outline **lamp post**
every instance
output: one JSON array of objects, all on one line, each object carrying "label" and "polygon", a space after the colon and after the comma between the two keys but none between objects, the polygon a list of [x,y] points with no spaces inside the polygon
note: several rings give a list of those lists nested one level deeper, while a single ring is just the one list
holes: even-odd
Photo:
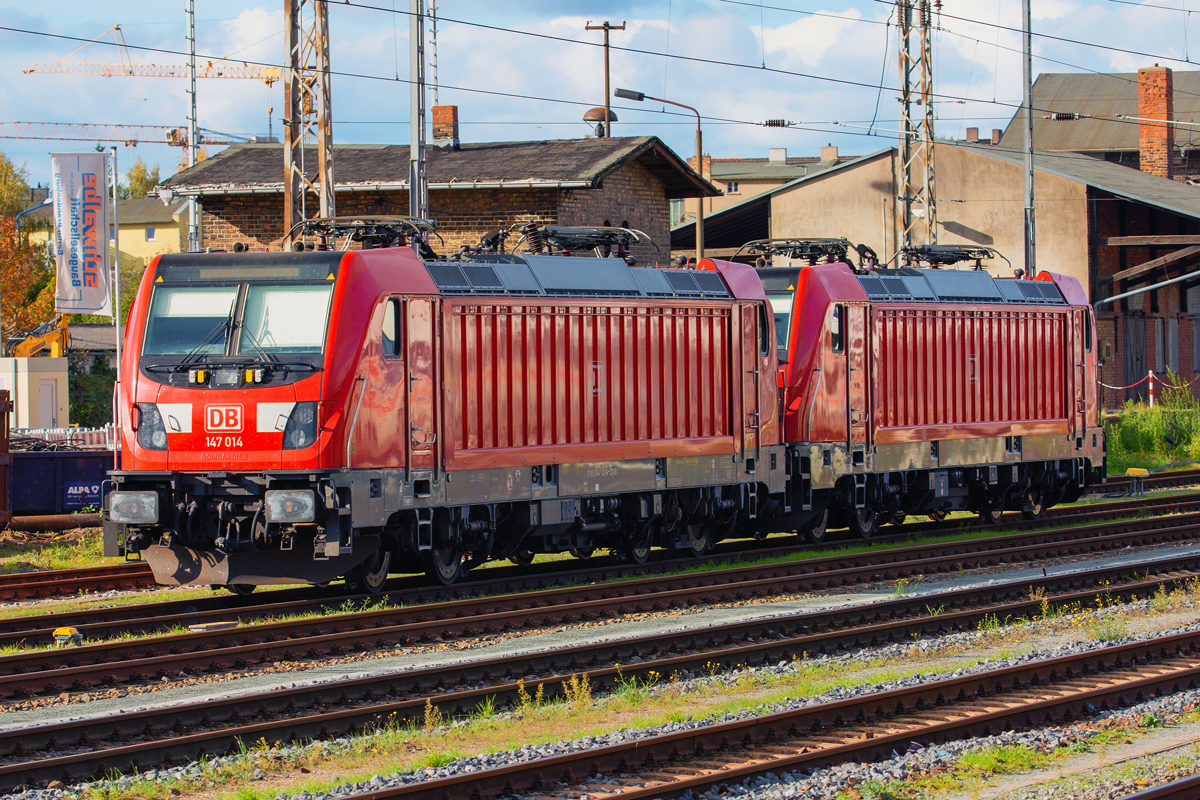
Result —
[{"label": "lamp post", "polygon": [[[696,133],[696,151],[697,161],[696,172],[702,176],[702,144],[701,119],[698,110],[692,107],[666,99],[648,96],[643,93],[619,88],[615,92],[616,97],[628,100],[640,102],[647,99],[672,105],[687,109],[696,115],[697,124]],[[696,220],[696,256],[697,264],[704,256],[703,207],[703,191],[699,198]]]}]

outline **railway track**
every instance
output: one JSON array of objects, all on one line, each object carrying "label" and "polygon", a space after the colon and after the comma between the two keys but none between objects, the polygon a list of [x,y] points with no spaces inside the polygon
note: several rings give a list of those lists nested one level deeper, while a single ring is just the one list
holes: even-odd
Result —
[{"label": "railway track", "polygon": [[1093,709],[1126,706],[1143,697],[1180,691],[1200,681],[1200,633],[1187,633],[1158,640],[1118,646],[934,682],[918,686],[640,739],[635,741],[353,795],[356,800],[439,800],[445,797],[491,798],[515,794],[549,798],[589,796],[590,800],[672,798],[758,777],[841,763],[879,761],[914,744],[925,745],[1016,728],[1025,730],[1089,716]]},{"label": "railway track", "polygon": [[[497,595],[491,594],[413,606],[427,595],[424,587],[391,598],[404,606],[259,623],[240,627],[98,643],[64,650],[32,650],[0,656],[0,696],[11,697],[161,679],[184,674],[214,673],[277,660],[292,661],[334,656],[399,645],[411,645],[612,617],[623,614],[674,609],[848,586],[868,582],[1119,549],[1139,545],[1200,539],[1200,513],[1077,528],[1071,528],[787,562],[743,565],[708,571],[659,576],[594,585],[578,585]],[[49,639],[51,629],[4,632],[0,645]],[[79,628],[90,636],[132,632],[128,625],[99,624]],[[213,615],[189,613],[169,622],[217,621]],[[307,605],[275,607],[277,617],[311,610]],[[143,625],[162,624],[163,618],[150,618]]]},{"label": "railway track", "polygon": [[[902,597],[870,605],[798,614],[563,648],[322,683],[270,689],[254,695],[241,695],[0,732],[0,779],[0,788],[39,784],[51,780],[75,781],[114,770],[127,771],[227,753],[243,741],[325,739],[389,724],[422,720],[427,701],[445,715],[462,715],[489,701],[497,706],[518,702],[522,688],[541,684],[549,700],[562,694],[562,684],[582,670],[597,689],[613,688],[618,681],[676,675],[691,676],[863,646],[910,640],[916,635],[974,629],[987,616],[1001,619],[1035,615],[1042,610],[1040,591],[1056,604],[1092,604],[1100,585],[1115,599],[1152,594],[1158,587],[1182,583],[1200,570],[1200,555],[1185,558],[982,586],[920,597]],[[450,797],[471,796],[472,789],[448,792]]]},{"label": "railway track", "polygon": [[98,567],[0,574],[0,600],[24,600],[66,596],[118,589],[124,590],[150,587],[155,585],[150,569],[145,563],[129,563]]},{"label": "railway track", "polygon": [[[543,562],[528,568],[496,567],[476,572],[473,580],[450,587],[429,586],[419,576],[396,578],[390,584],[396,587],[379,596],[330,594],[309,589],[281,590],[249,598],[220,595],[213,597],[5,619],[0,619],[0,646],[19,646],[23,641],[48,643],[54,628],[75,626],[89,639],[126,634],[146,635],[180,625],[233,621],[243,623],[304,613],[328,613],[345,606],[346,602],[363,604],[384,601],[397,605],[542,589],[567,584],[585,584],[638,575],[649,575],[697,562],[668,558],[643,565],[633,565],[604,557],[589,559],[581,570],[576,562]],[[1169,510],[1173,512],[1200,511],[1200,493],[1181,497],[1106,503],[1095,509],[1082,507],[1064,508],[1053,519],[1054,524],[1081,524],[1137,511]],[[796,536],[759,541],[738,540],[721,544],[716,552],[701,559],[710,566],[751,558],[759,559],[801,554],[816,547],[802,544]],[[872,551],[814,559],[808,563],[811,570],[827,569],[831,565],[868,562],[891,563],[922,554],[921,548]],[[964,543],[960,553],[971,553],[1039,539],[1038,526],[1027,522],[1027,531]],[[883,542],[900,542],[912,535],[904,525],[899,533],[878,539]],[[947,521],[940,530],[954,530],[951,522]],[[939,548],[953,547],[953,543],[944,543]],[[1068,535],[1056,532],[1056,539]]]},{"label": "railway track", "polygon": [[[0,600],[23,600],[59,597],[117,589],[123,590],[156,587],[151,571],[145,563],[130,562],[123,564],[81,569],[0,574]],[[875,538],[880,541],[890,541],[908,536],[970,527],[961,520],[948,520],[941,522],[926,521],[909,523],[889,529],[889,533]],[[1166,488],[1200,483],[1200,470],[1183,470],[1178,472],[1163,473],[1146,479],[1147,488]],[[1127,509],[1192,502],[1186,497],[1174,498],[1147,498],[1102,504],[1114,514]],[[1053,519],[1080,514],[1077,507],[1049,509],[1047,517]],[[1112,491],[1120,491],[1128,486],[1128,480],[1122,476],[1112,476],[1107,487]],[[409,578],[395,578],[389,584],[389,588],[403,588],[413,582],[422,581],[419,575]],[[654,553],[654,563],[680,560],[679,556],[669,551],[658,551]],[[748,542],[739,541],[727,543],[721,552],[734,552],[748,549]],[[1007,513],[1002,523],[1006,526],[1023,524],[1017,512]],[[221,601],[230,606],[246,598],[222,597]],[[302,593],[311,597],[313,588],[291,590],[293,597]],[[615,565],[617,559],[608,559]]]}]

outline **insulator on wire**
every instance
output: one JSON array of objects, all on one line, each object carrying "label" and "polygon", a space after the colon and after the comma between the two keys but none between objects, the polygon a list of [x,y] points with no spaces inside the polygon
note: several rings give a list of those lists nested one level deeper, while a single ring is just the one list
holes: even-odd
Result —
[{"label": "insulator on wire", "polygon": [[541,254],[545,248],[545,241],[543,237],[542,232],[537,225],[531,222],[522,227],[522,232],[525,237],[529,252],[536,254]]},{"label": "insulator on wire", "polygon": [[773,128],[784,128],[789,126],[789,123],[783,119],[768,119],[763,124],[764,127]]}]

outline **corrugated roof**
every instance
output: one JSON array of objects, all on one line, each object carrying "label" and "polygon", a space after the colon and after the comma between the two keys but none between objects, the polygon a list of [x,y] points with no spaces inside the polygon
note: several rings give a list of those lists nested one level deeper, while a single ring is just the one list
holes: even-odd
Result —
[{"label": "corrugated roof", "polygon": [[[1077,181],[1127,199],[1168,210],[1181,215],[1200,219],[1200,191],[1185,184],[1079,153],[1063,151],[1055,152],[1035,152],[1034,163],[1035,169]],[[967,144],[960,142],[938,142],[944,145],[956,146],[1019,165],[1024,164],[1024,151],[998,146]]]},{"label": "corrugated roof", "polygon": [[[660,140],[653,136],[462,144],[459,149],[436,146],[427,147],[427,176],[431,185],[461,184],[468,186],[475,182],[541,185],[575,184],[589,187],[598,185],[605,175],[630,160],[637,160],[666,183],[669,198],[720,195]],[[163,182],[162,186],[180,193],[222,194],[252,191],[283,192],[283,155],[281,144],[236,144]],[[393,189],[408,187],[409,145],[344,145],[334,146],[334,173],[336,187],[373,187]],[[315,178],[317,161],[315,147],[305,152],[309,175]]]},{"label": "corrugated roof", "polygon": [[[894,148],[887,148],[852,160],[842,161],[824,170],[796,179],[705,216],[704,234],[706,248],[739,247],[749,241],[769,237],[770,199],[773,195],[809,181],[814,181],[839,171],[863,164],[893,152]],[[685,250],[694,246],[695,238],[695,220],[678,225],[671,229],[672,250]]]},{"label": "corrugated roof", "polygon": [[[1116,115],[1138,116],[1138,77],[1136,73],[1089,74],[1085,73],[1043,73],[1036,80],[1033,89],[1034,118],[1033,123],[1034,144],[1038,150],[1115,151],[1138,151],[1139,126],[1137,122],[1115,119]],[[1175,71],[1173,77],[1175,119],[1185,121],[1200,121],[1200,71]],[[1024,146],[1025,119],[1023,110],[1019,110],[1010,122],[1000,141],[1001,146],[1019,149]],[[1175,127],[1177,143],[1189,142],[1200,135],[1195,127]],[[1053,113],[1075,113],[1108,119],[1055,120],[1042,118]]]},{"label": "corrugated roof", "polygon": [[80,351],[116,351],[116,330],[114,325],[108,324],[85,324],[71,323],[69,327],[70,341],[70,349]]}]

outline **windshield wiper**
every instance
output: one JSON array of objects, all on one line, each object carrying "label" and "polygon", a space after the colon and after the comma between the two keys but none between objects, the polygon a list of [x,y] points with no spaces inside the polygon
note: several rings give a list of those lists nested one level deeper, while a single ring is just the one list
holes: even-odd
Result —
[{"label": "windshield wiper", "polygon": [[227,344],[229,334],[233,327],[234,311],[232,306],[226,319],[218,323],[210,330],[196,346],[185,355],[179,366],[185,367],[199,360],[205,354],[202,352],[204,348],[215,342],[214,337],[219,333],[223,333],[222,342]]},{"label": "windshield wiper", "polygon": [[240,328],[247,338],[263,362],[271,363],[279,361],[274,355],[267,352],[261,345],[259,341],[244,322],[240,322],[235,325]]}]

